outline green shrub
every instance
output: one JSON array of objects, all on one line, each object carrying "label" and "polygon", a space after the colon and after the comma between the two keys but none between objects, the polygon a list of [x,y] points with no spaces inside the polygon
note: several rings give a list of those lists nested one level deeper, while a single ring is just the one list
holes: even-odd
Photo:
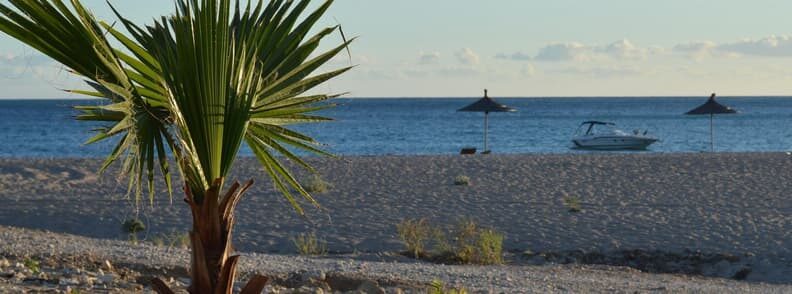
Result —
[{"label": "green shrub", "polygon": [[444,262],[455,262],[465,264],[499,264],[503,263],[502,252],[503,234],[491,229],[480,228],[474,220],[470,219],[461,219],[453,230],[454,246],[450,246],[450,252],[441,253],[441,259],[448,259]]},{"label": "green shrub", "polygon": [[458,175],[460,176],[456,176],[454,180],[454,185],[465,186],[469,186],[471,185],[471,181],[469,177],[464,175]]},{"label": "green shrub", "polygon": [[503,262],[502,246],[504,238],[503,234],[490,229],[484,229],[479,232],[478,243],[478,250],[477,263],[482,264],[502,264]]},{"label": "green shrub", "polygon": [[332,186],[331,184],[322,179],[320,175],[314,173],[311,178],[307,180],[307,183],[304,188],[308,192],[314,194],[322,194],[328,192]]},{"label": "green shrub", "polygon": [[296,247],[299,254],[302,255],[326,255],[328,251],[327,248],[327,242],[323,240],[318,239],[315,233],[308,234],[301,234],[291,239]]},{"label": "green shrub", "polygon": [[566,196],[568,197],[564,197],[563,202],[564,206],[568,209],[569,212],[573,212],[574,213],[579,212],[582,210],[579,198],[575,196]]},{"label": "green shrub", "polygon": [[427,292],[429,294],[466,294],[468,293],[466,289],[465,288],[461,288],[455,289],[454,288],[450,289],[447,288],[442,281],[438,280],[433,280],[431,283],[429,288]]},{"label": "green shrub", "polygon": [[473,263],[477,249],[476,247],[478,234],[478,225],[471,219],[463,219],[458,222],[454,231],[454,238],[456,245],[453,249],[458,261],[464,264]]},{"label": "green shrub", "polygon": [[142,221],[139,221],[141,220],[134,218],[136,219],[131,219],[127,220],[122,224],[122,228],[123,232],[132,234],[140,232],[145,230],[145,226]]},{"label": "green shrub", "polygon": [[41,270],[39,261],[31,258],[25,258],[23,261],[23,265],[35,275],[36,275],[41,272],[39,271]]},{"label": "green shrub", "polygon": [[399,236],[401,240],[407,248],[407,251],[411,253],[414,258],[419,258],[426,255],[425,248],[425,243],[433,234],[433,230],[426,219],[407,219],[396,225]]},{"label": "green shrub", "polygon": [[[504,235],[492,229],[480,228],[475,221],[468,219],[461,219],[452,230],[443,231],[442,229],[432,227],[424,218],[419,220],[407,220],[397,225],[400,237],[407,247],[410,254],[415,258],[423,258],[442,263],[467,264],[503,264],[502,249]],[[431,253],[426,251],[430,241],[431,236],[434,247]]]}]

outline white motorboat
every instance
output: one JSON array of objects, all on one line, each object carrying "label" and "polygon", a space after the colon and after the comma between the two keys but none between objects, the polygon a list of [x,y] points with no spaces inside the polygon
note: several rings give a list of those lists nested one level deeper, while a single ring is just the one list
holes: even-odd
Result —
[{"label": "white motorboat", "polygon": [[597,121],[586,121],[581,124],[572,139],[576,148],[585,149],[608,150],[623,150],[627,149],[638,150],[646,149],[650,145],[659,139],[647,135],[647,131],[640,132],[639,130],[635,130],[632,134],[616,129],[614,123]]}]

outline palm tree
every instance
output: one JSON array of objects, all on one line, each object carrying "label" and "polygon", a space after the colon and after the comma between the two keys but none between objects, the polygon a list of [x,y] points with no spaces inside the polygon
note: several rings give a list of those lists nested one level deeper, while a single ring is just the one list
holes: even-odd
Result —
[{"label": "palm tree", "polygon": [[[235,182],[224,191],[225,180],[243,141],[249,146],[278,189],[299,213],[304,213],[295,198],[300,196],[316,206],[316,202],[281,163],[283,157],[311,171],[310,166],[292,152],[296,149],[327,155],[312,138],[287,128],[291,124],[330,120],[309,113],[334,106],[323,102],[338,95],[308,94],[312,88],[347,71],[350,67],[314,74],[317,69],[346,48],[352,40],[346,40],[324,52],[316,52],[321,39],[337,30],[338,26],[310,31],[334,1],[326,0],[311,13],[304,15],[310,1],[273,0],[264,5],[262,0],[241,8],[238,0],[233,6],[230,0],[176,0],[176,14],[162,17],[147,27],[136,26],[113,8],[126,35],[113,25],[98,20],[77,0],[67,5],[61,0],[9,0],[10,5],[0,4],[0,30],[61,63],[91,86],[89,90],[69,90],[69,92],[107,99],[105,104],[79,107],[79,120],[107,122],[87,144],[112,138],[118,142],[101,167],[102,171],[114,162],[119,161],[128,177],[130,190],[140,199],[144,190],[148,190],[149,199],[153,199],[155,170],[160,170],[170,194],[172,187],[169,163],[175,164],[184,182],[185,200],[192,211],[190,293],[232,293],[238,255],[233,256],[231,232],[234,224],[234,209],[243,194],[252,184],[252,180],[243,185]],[[266,277],[256,276],[243,288],[242,293],[259,293],[267,281]],[[162,281],[155,279],[153,288],[161,293],[173,293]],[[110,34],[117,42],[111,44],[107,38]]]}]

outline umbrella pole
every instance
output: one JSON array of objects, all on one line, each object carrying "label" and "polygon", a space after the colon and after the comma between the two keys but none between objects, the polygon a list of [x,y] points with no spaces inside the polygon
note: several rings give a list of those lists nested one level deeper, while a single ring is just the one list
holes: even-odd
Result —
[{"label": "umbrella pole", "polygon": [[711,152],[714,152],[714,143],[713,126],[713,115],[711,112],[710,117],[710,127],[711,145]]},{"label": "umbrella pole", "polygon": [[482,151],[488,151],[487,133],[488,129],[488,112],[485,112],[485,116],[484,133],[484,150]]}]

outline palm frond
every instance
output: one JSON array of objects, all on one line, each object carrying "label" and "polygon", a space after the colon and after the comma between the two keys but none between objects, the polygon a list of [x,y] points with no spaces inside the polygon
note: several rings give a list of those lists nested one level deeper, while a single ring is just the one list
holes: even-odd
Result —
[{"label": "palm frond", "polygon": [[[330,119],[311,113],[336,106],[325,101],[338,95],[305,93],[311,89],[347,71],[349,67],[318,74],[313,73],[344,49],[348,50],[351,39],[322,52],[317,51],[322,40],[340,28],[336,26],[324,28],[309,36],[313,28],[334,1],[328,0],[306,15],[310,0],[274,0],[266,4],[261,1],[241,7],[229,0],[175,0],[176,14],[159,18],[145,28],[132,23],[111,6],[126,34],[108,23],[98,21],[76,0],[69,7],[60,0],[8,0],[15,10],[0,3],[0,30],[62,63],[88,82],[92,90],[68,90],[73,93],[106,98],[109,103],[79,107],[77,119],[106,122],[87,143],[117,138],[116,145],[103,164],[102,169],[122,158],[122,171],[129,175],[129,191],[140,195],[145,182],[152,200],[154,188],[153,183],[157,168],[166,178],[166,185],[171,189],[168,154],[173,154],[178,169],[197,202],[201,201],[210,184],[228,175],[244,140],[272,179],[275,186],[298,211],[303,212],[292,192],[296,192],[311,203],[316,203],[278,158],[282,157],[310,170],[310,166],[291,150],[301,150],[321,155],[331,155],[321,149],[322,145],[308,136],[286,128],[290,124],[326,121]],[[112,47],[105,36],[111,36],[120,43],[119,48]]]},{"label": "palm frond", "polygon": [[[110,105],[80,107],[76,108],[82,113],[77,118],[81,120],[101,121],[111,123],[108,127],[98,129],[98,134],[86,142],[91,143],[108,139],[118,135],[123,135],[112,153],[107,158],[105,167],[125,154],[123,173],[143,174],[144,168],[159,151],[155,152],[148,146],[154,146],[166,128],[163,121],[168,115],[162,104],[150,105],[140,94],[127,69],[123,66],[117,50],[111,46],[93,15],[78,1],[71,1],[71,9],[61,0],[46,1],[38,0],[9,0],[15,10],[4,4],[0,4],[0,31],[17,39],[68,67],[70,71],[87,80],[94,91],[76,90],[68,90],[69,92],[105,98],[110,101]],[[139,180],[142,176],[131,176],[129,186],[139,188],[134,191],[136,195],[141,195]],[[166,180],[170,177],[169,169],[160,169]],[[148,187],[152,188],[153,178],[148,176]]]}]

